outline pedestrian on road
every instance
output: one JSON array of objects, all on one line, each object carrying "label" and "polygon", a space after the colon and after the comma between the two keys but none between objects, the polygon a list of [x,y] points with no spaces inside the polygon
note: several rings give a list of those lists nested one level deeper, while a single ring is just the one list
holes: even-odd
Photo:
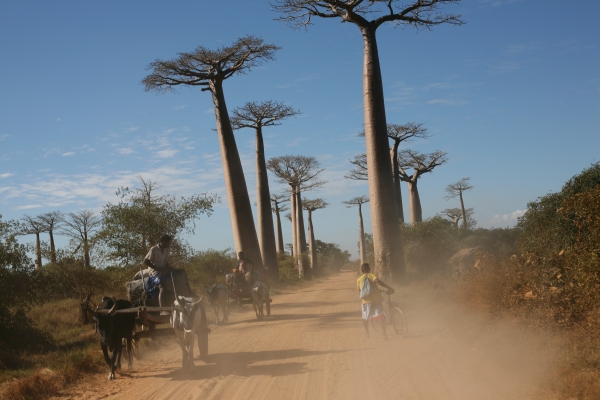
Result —
[{"label": "pedestrian on road", "polygon": [[363,324],[365,331],[364,337],[370,337],[369,328],[369,319],[381,324],[381,326],[384,338],[387,339],[386,326],[387,326],[386,319],[383,313],[383,297],[379,288],[377,285],[381,286],[389,290],[391,295],[395,290],[383,282],[374,274],[370,273],[370,267],[368,263],[363,263],[361,266],[362,275],[357,279],[357,286],[362,303],[362,314]]}]

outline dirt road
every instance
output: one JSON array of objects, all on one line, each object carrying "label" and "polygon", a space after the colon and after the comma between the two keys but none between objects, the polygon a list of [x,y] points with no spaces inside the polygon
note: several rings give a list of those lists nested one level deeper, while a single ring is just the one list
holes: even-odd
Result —
[{"label": "dirt road", "polygon": [[106,373],[70,390],[68,397],[91,399],[113,398],[118,399],[444,399],[526,399],[544,379],[551,376],[552,355],[537,338],[532,338],[503,324],[494,324],[467,313],[452,301],[448,290],[434,290],[430,285],[410,286],[400,290],[397,297],[405,311],[410,330],[408,338],[385,341],[378,337],[363,338],[355,273],[347,271],[328,278],[319,283],[273,296],[272,316],[262,321],[256,321],[250,305],[244,311],[233,314],[229,325],[216,327],[210,336],[210,355],[206,363],[197,359],[193,373],[181,372],[181,351],[175,343],[134,364],[134,370],[118,376],[116,381],[106,382]]}]

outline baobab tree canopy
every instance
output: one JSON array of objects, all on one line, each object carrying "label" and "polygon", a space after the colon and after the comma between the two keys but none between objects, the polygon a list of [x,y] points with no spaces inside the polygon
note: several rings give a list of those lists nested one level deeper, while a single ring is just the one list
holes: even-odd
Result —
[{"label": "baobab tree canopy", "polygon": [[414,170],[414,175],[417,177],[425,173],[432,172],[434,168],[448,162],[447,153],[439,150],[428,154],[424,154],[413,150],[407,149],[408,150],[403,150],[398,153],[398,159],[400,168],[405,169],[410,168]]},{"label": "baobab tree canopy", "polygon": [[[443,13],[439,9],[441,5],[448,3],[460,3],[460,0],[421,0],[409,2],[402,0],[373,1],[351,0],[277,0],[271,4],[273,10],[280,12],[285,15],[277,19],[285,22],[292,27],[297,28],[312,24],[312,17],[333,18],[341,18],[343,22],[351,22],[360,26],[369,24],[376,28],[385,23],[392,23],[403,26],[412,26],[416,28],[425,28],[444,23],[459,25],[465,23],[460,19],[460,15]],[[376,15],[373,19],[366,19],[371,15]]]},{"label": "baobab tree canopy", "polygon": [[222,81],[237,73],[242,73],[256,66],[261,65],[264,60],[273,60],[275,52],[280,48],[271,44],[265,44],[262,39],[254,36],[246,36],[239,39],[230,46],[212,50],[200,45],[195,51],[179,53],[179,57],[172,60],[163,60],[157,59],[147,67],[153,72],[142,80],[146,91],[154,91],[161,92],[173,91],[175,86],[182,85],[203,86],[208,88],[210,80]]},{"label": "baobab tree canopy", "polygon": [[444,198],[449,199],[459,196],[462,192],[470,190],[475,187],[469,184],[470,178],[464,178],[459,181],[455,183],[448,185],[445,190],[447,194]]},{"label": "baobab tree canopy", "polygon": [[292,107],[286,105],[282,103],[269,100],[264,102],[247,102],[244,106],[233,110],[231,122],[234,129],[247,128],[252,128],[259,129],[266,126],[273,126],[281,124],[280,120],[298,115],[300,112]]},{"label": "baobab tree canopy", "polygon": [[314,157],[295,155],[286,155],[278,157],[272,157],[267,163],[267,168],[279,178],[279,182],[282,183],[300,187],[302,190],[306,190],[322,186],[325,182],[317,179],[319,175],[323,170],[319,161]]}]

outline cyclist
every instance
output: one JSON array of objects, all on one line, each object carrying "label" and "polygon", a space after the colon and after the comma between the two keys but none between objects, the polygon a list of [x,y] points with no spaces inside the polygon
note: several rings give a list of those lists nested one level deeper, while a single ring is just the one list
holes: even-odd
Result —
[{"label": "cyclist", "polygon": [[[368,321],[373,318],[373,321],[380,321],[384,338],[387,339],[386,326],[387,325],[385,316],[383,314],[383,304],[382,306],[383,297],[377,285],[381,286],[389,290],[392,295],[395,290],[380,280],[378,278],[375,274],[370,273],[370,267],[368,263],[363,263],[361,266],[362,275],[357,279],[357,285],[362,301],[362,314],[363,324],[365,331],[364,337],[370,337]],[[369,280],[368,284],[364,285],[366,280]]]}]

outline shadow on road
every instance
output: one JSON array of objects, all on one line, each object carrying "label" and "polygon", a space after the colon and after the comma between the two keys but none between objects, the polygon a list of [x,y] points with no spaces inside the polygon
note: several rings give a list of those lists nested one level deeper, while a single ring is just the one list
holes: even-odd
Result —
[{"label": "shadow on road", "polygon": [[[279,361],[295,358],[321,356],[329,354],[342,353],[351,350],[310,351],[299,349],[290,349],[286,350],[272,350],[253,352],[219,353],[209,355],[204,365],[196,365],[193,371],[189,372],[179,369],[162,374],[154,375],[154,377],[169,378],[173,380],[200,380],[233,375],[247,377],[251,376],[264,375],[276,377],[303,373],[308,372],[306,368],[307,362],[281,362]],[[263,364],[270,361],[273,363]],[[254,363],[263,363],[257,365]]]}]

